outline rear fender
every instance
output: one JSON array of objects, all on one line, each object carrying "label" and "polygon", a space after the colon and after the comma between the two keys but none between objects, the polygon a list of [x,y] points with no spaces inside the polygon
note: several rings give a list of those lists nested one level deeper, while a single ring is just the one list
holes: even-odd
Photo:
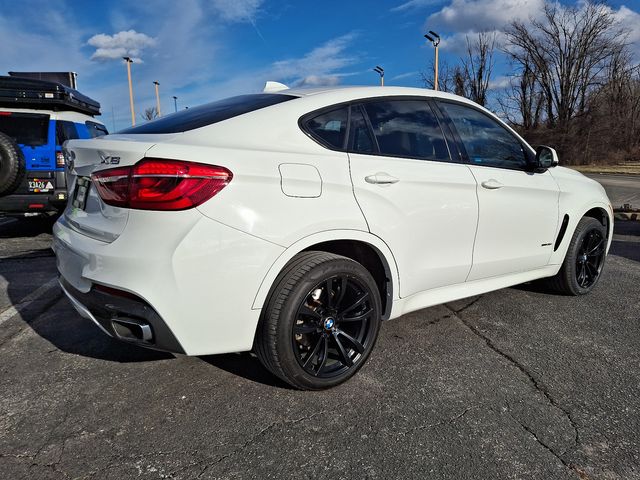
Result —
[{"label": "rear fender", "polygon": [[325,242],[339,240],[347,240],[360,241],[374,247],[380,254],[389,271],[392,284],[393,300],[398,299],[399,285],[399,274],[396,262],[391,251],[385,242],[378,237],[370,233],[357,230],[331,230],[317,233],[303,238],[294,243],[281,254],[271,266],[262,281],[253,304],[253,309],[262,309],[265,303],[268,294],[278,275],[287,263],[291,260],[299,253],[315,245]]}]

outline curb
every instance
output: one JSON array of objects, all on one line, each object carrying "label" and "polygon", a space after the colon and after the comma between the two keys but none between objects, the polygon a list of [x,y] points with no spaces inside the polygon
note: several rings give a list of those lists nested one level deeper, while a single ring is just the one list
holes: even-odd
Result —
[{"label": "curb", "polygon": [[614,216],[615,220],[634,221],[640,221],[640,212],[614,212]]}]

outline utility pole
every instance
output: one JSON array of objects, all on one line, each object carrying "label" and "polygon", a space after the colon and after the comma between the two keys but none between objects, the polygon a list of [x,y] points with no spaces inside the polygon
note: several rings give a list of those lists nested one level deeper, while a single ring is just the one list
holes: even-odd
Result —
[{"label": "utility pole", "polygon": [[123,57],[123,58],[127,64],[128,82],[129,87],[130,105],[132,122],[132,126],[135,126],[135,115],[133,95],[132,85],[131,72],[131,64],[134,61],[129,57]]},{"label": "utility pole", "polygon": [[159,94],[159,82],[155,81],[153,83],[155,86],[156,101],[156,105],[158,117],[161,117],[160,99]]},{"label": "utility pole", "polygon": [[383,86],[384,86],[384,70],[382,67],[378,66],[377,66],[372,70],[379,74],[380,78],[380,85]]},{"label": "utility pole", "polygon": [[174,102],[174,107],[176,113],[177,111],[177,96],[173,96]]},{"label": "utility pole", "polygon": [[440,41],[440,37],[437,33],[433,31],[429,31],[429,34],[425,34],[424,36],[427,40],[431,41],[435,49],[435,62],[434,66],[435,70],[434,86],[434,90],[438,91],[438,48]]}]

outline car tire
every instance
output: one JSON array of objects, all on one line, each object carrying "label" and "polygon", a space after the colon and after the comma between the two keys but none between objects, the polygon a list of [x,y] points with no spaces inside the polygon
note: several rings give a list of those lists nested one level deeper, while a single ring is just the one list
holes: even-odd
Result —
[{"label": "car tire", "polygon": [[20,148],[12,138],[5,134],[0,132],[0,196],[8,195],[14,192],[23,180],[26,170],[24,157]]},{"label": "car tire", "polygon": [[561,269],[555,276],[544,280],[546,286],[561,294],[574,296],[587,294],[594,288],[600,277],[606,259],[607,232],[605,227],[596,219],[589,217],[582,217],[575,230],[570,243]]},{"label": "car tire", "polygon": [[381,303],[379,291],[370,273],[360,264],[348,258],[328,253],[311,251],[301,253],[288,263],[276,280],[267,300],[259,323],[254,350],[263,365],[276,376],[298,389],[307,390],[321,390],[340,384],[352,377],[367,360],[376,342],[381,322]]}]

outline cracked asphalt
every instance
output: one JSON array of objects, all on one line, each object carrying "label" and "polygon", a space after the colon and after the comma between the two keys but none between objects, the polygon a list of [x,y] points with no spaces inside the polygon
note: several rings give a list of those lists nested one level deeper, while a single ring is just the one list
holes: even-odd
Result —
[{"label": "cracked asphalt", "polygon": [[[620,222],[601,282],[587,298],[564,297],[546,293],[535,284],[515,287],[416,312],[383,324],[379,341],[367,365],[349,383],[329,391],[316,393],[294,391],[270,376],[250,353],[192,358],[149,351],[116,342],[77,315],[55,285],[30,304],[21,301],[56,275],[50,244],[50,221],[28,218],[13,222],[0,221],[0,479],[129,479],[352,478],[507,479],[640,479],[640,222]],[[1,313],[16,308],[14,315]]]}]

